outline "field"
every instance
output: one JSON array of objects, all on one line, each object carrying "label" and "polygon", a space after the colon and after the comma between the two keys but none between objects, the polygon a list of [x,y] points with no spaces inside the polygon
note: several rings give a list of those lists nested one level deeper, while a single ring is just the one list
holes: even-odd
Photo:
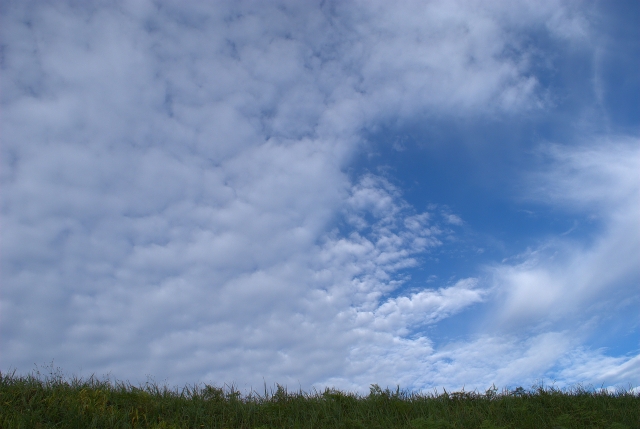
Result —
[{"label": "field", "polygon": [[65,378],[58,372],[42,377],[39,372],[25,376],[19,376],[14,373],[0,374],[0,427],[7,429],[20,428],[240,428],[405,428],[409,429],[446,428],[512,428],[522,429],[561,428],[640,429],[640,395],[629,390],[613,392],[578,387],[566,390],[537,386],[528,390],[520,388],[510,391],[463,392],[432,394],[412,393],[398,388],[391,390],[372,385],[368,396],[328,389],[321,392],[291,392],[280,386],[244,396],[231,386],[223,388],[206,385],[172,389],[151,383],[140,386],[110,380]]}]

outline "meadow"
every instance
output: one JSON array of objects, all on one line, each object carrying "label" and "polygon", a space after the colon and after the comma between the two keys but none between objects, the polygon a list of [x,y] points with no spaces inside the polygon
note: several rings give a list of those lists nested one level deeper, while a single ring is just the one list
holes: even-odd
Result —
[{"label": "meadow", "polygon": [[280,385],[244,395],[232,386],[221,387],[200,385],[171,388],[153,383],[138,386],[108,379],[65,377],[58,371],[45,376],[37,372],[23,376],[14,373],[0,373],[0,427],[7,429],[22,428],[244,428],[248,429],[283,428],[400,428],[414,429],[475,428],[513,428],[524,429],[559,428],[640,429],[640,394],[631,390],[611,391],[578,387],[568,389],[540,386],[499,391],[494,387],[484,392],[461,392],[421,393],[371,386],[368,396],[331,389],[310,392],[290,391]]}]

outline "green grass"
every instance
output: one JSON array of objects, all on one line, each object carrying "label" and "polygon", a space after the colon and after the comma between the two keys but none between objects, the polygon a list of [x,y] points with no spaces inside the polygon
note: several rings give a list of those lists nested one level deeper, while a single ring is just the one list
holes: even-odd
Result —
[{"label": "green grass", "polygon": [[281,386],[261,394],[254,393],[244,396],[233,388],[221,388],[207,385],[172,389],[151,383],[136,387],[128,383],[95,379],[64,378],[59,371],[43,378],[39,372],[26,376],[0,373],[0,427],[4,429],[23,428],[249,428],[443,428],[513,428],[522,429],[561,428],[640,429],[640,395],[627,391],[610,392],[576,388],[565,390],[538,386],[528,390],[520,388],[499,393],[493,388],[483,394],[463,392],[437,394],[420,394],[371,386],[370,395],[359,395],[328,389],[323,392],[289,392]]}]

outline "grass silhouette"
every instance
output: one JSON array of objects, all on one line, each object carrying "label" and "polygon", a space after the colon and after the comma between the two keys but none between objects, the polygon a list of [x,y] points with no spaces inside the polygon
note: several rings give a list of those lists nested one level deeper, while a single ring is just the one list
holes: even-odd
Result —
[{"label": "grass silhouette", "polygon": [[180,389],[149,383],[139,386],[128,383],[95,378],[65,378],[59,370],[44,376],[38,371],[26,376],[0,373],[0,427],[7,429],[20,428],[239,428],[255,429],[276,428],[404,428],[412,429],[461,428],[515,428],[522,429],[561,428],[640,429],[640,395],[630,389],[614,392],[576,387],[570,389],[536,386],[528,390],[521,388],[499,392],[494,387],[483,393],[467,392],[422,394],[372,385],[367,396],[332,389],[310,392],[291,392],[279,385],[260,394],[254,392],[244,396],[232,386],[219,387],[208,385],[186,386]]}]

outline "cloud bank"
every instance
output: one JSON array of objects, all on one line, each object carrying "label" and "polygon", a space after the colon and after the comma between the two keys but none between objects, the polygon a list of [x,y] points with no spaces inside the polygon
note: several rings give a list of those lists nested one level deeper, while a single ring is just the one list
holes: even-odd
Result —
[{"label": "cloud bank", "polygon": [[[269,383],[366,389],[371,382],[414,388],[480,386],[527,382],[555,370],[565,380],[616,384],[638,376],[632,364],[637,357],[611,357],[583,346],[569,331],[575,324],[594,321],[598,314],[637,301],[638,270],[632,256],[638,254],[638,138],[624,137],[607,144],[548,148],[552,162],[527,184],[528,196],[548,205],[596,215],[603,225],[590,242],[551,240],[512,263],[496,264],[471,277],[405,290],[412,282],[407,270],[421,265],[424,255],[436,254],[464,223],[460,216],[434,208],[422,212],[411,205],[390,178],[370,172],[353,177],[347,172],[356,155],[367,149],[364,133],[386,120],[518,116],[545,110],[553,102],[535,73],[530,37],[533,31],[564,44],[584,45],[590,36],[587,18],[573,2],[405,2],[398,6],[385,2],[236,2],[194,3],[137,1],[101,5],[5,2],[2,7],[2,291],[0,297],[1,367],[28,370],[33,364],[52,361],[71,372],[109,374],[134,381],[148,374],[171,383],[228,382],[243,388]],[[483,319],[484,331],[437,346],[429,337],[428,328],[465,310],[495,307]]]}]

